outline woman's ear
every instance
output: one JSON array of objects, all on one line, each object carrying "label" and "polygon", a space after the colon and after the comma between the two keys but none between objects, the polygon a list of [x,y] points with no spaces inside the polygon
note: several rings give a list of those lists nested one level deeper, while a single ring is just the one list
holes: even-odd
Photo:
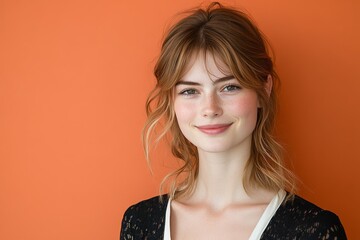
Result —
[{"label": "woman's ear", "polygon": [[264,86],[267,93],[270,98],[270,95],[272,91],[273,83],[272,76],[269,74],[267,77],[267,79]]}]

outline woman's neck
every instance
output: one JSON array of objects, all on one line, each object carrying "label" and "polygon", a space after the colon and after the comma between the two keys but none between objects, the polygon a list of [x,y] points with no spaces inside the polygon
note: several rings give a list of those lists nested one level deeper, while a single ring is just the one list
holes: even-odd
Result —
[{"label": "woman's neck", "polygon": [[194,192],[191,196],[191,201],[200,203],[201,202],[206,204],[215,210],[219,210],[225,208],[230,205],[236,203],[244,203],[249,202],[250,198],[244,189],[243,182],[244,172],[245,166],[250,156],[250,151],[240,151],[234,150],[221,153],[210,153],[199,150],[199,173]]}]

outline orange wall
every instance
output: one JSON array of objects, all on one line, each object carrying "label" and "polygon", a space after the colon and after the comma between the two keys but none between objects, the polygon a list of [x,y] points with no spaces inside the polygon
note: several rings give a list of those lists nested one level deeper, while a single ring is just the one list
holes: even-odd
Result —
[{"label": "orange wall", "polygon": [[[158,52],[163,32],[175,13],[202,2],[190,0],[91,1],[87,0],[49,1],[2,0],[0,7],[0,239],[8,240],[83,239],[118,239],[121,218],[126,206],[157,193],[160,179],[173,165],[165,152],[154,161],[155,176],[151,176],[145,164],[140,139],[140,133],[144,119],[144,104],[146,96],[153,85],[152,68]],[[335,211],[341,218],[350,239],[360,239],[359,226],[359,177],[360,95],[359,46],[360,12],[359,1],[302,1],[234,0],[226,2],[248,10],[269,38],[277,54],[277,67],[283,82],[282,88],[278,131],[296,173],[302,181],[300,194],[323,207]]]}]

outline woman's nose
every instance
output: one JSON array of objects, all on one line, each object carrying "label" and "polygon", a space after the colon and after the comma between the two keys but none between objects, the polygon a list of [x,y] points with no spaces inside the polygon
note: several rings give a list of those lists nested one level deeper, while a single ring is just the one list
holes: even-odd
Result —
[{"label": "woman's nose", "polygon": [[223,114],[223,110],[220,103],[218,97],[215,95],[217,94],[212,94],[212,95],[204,97],[202,109],[202,116],[210,118],[219,116]]}]

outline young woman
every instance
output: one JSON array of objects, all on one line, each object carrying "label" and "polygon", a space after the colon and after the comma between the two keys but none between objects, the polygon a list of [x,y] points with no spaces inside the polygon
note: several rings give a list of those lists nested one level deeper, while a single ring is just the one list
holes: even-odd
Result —
[{"label": "young woman", "polygon": [[272,135],[276,106],[276,88],[278,80],[266,43],[261,33],[245,14],[234,9],[225,7],[218,3],[212,3],[205,9],[196,9],[172,27],[166,37],[154,72],[157,79],[157,85],[151,93],[147,102],[148,119],[144,131],[145,152],[148,158],[149,140],[154,129],[162,122],[164,126],[158,139],[170,133],[172,137],[171,148],[174,156],[183,161],[183,166],[171,175],[172,183],[168,194],[143,201],[130,207],[124,215],[120,239],[171,239],[175,240],[210,239],[347,239],[344,230],[337,216],[331,212],[322,209],[294,194],[294,186],[291,172],[286,169],[282,161],[280,147]]}]

